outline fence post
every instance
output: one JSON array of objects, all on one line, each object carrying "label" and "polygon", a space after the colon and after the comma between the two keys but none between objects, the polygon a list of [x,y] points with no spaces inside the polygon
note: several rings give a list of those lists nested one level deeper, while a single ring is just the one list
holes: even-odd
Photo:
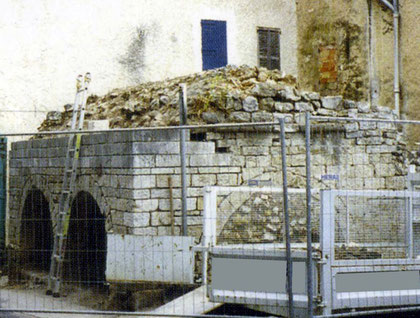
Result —
[{"label": "fence post", "polygon": [[[185,129],[180,129],[180,149],[181,171],[181,175],[182,197],[182,227],[181,232],[182,236],[188,236],[187,209],[187,191],[186,168],[186,133]],[[187,91],[186,84],[180,84],[179,96],[180,116],[180,125],[183,126],[187,124]]]},{"label": "fence post", "polygon": [[0,138],[0,260],[2,264],[5,259],[5,236],[6,238],[5,232],[6,210],[6,182],[7,160],[7,138]]},{"label": "fence post", "polygon": [[287,283],[286,287],[288,295],[288,307],[289,317],[294,317],[293,298],[293,286],[292,282],[293,272],[293,265],[291,255],[291,242],[289,225],[290,225],[289,221],[288,200],[287,170],[286,157],[285,132],[284,121],[283,117],[279,119],[280,125],[281,153],[282,159],[283,190],[283,197],[285,225],[286,247],[286,251],[287,265],[286,269]]},{"label": "fence post", "polygon": [[308,307],[308,317],[311,318],[313,317],[313,278],[312,247],[312,243],[311,214],[311,157],[310,134],[310,125],[311,115],[309,111],[306,114],[305,132],[306,154],[306,188],[307,210],[307,222],[306,226],[307,236],[307,285]]},{"label": "fence post", "polygon": [[321,265],[322,263],[321,276],[321,289],[322,301],[323,315],[330,315],[332,311],[332,303],[333,299],[332,292],[332,277],[331,268],[334,257],[335,222],[334,221],[334,204],[335,196],[332,192],[332,190],[321,190],[321,205],[320,224],[321,228],[320,235],[320,245],[322,256]]}]

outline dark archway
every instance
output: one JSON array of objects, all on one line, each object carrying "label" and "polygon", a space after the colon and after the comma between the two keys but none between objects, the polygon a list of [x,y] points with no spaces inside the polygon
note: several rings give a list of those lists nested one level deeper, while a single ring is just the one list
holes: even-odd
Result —
[{"label": "dark archway", "polygon": [[50,267],[51,255],[53,247],[53,233],[52,226],[49,203],[43,194],[40,190],[30,190],[27,195],[24,204],[21,218],[20,243],[21,256],[20,261],[23,269],[48,271]]},{"label": "dark archway", "polygon": [[105,219],[95,199],[87,192],[79,192],[73,202],[71,208],[71,212],[66,253],[67,265],[65,271],[65,277],[69,280],[85,285],[101,285],[105,283],[106,255],[106,240]]}]

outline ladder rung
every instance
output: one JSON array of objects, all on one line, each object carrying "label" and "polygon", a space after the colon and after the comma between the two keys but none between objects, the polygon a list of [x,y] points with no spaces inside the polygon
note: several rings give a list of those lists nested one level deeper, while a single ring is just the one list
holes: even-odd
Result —
[{"label": "ladder rung", "polygon": [[55,254],[54,256],[53,256],[56,261],[62,262],[63,261],[63,257],[60,255]]}]

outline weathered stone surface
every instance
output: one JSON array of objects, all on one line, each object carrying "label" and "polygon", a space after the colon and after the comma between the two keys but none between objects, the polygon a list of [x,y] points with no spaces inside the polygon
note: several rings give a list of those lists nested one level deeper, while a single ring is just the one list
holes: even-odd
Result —
[{"label": "weathered stone surface", "polygon": [[255,122],[272,122],[273,120],[273,115],[272,113],[264,112],[260,112],[256,113],[253,113],[252,116],[252,121]]},{"label": "weathered stone surface", "polygon": [[317,110],[317,114],[321,116],[329,116],[333,117],[337,116],[337,112],[334,110],[324,108],[320,108]]},{"label": "weathered stone surface", "polygon": [[226,99],[226,109],[229,110],[233,110],[238,111],[242,110],[242,105],[241,101],[237,98],[230,96],[229,95]]},{"label": "weathered stone surface", "polygon": [[296,111],[303,112],[308,112],[306,111],[312,112],[314,111],[313,107],[311,103],[303,102],[297,102],[296,104],[295,102],[295,107]]},{"label": "weathered stone surface", "polygon": [[263,97],[274,97],[276,94],[276,84],[272,82],[264,82],[262,83],[257,83],[253,89],[251,91],[252,94],[256,96]]},{"label": "weathered stone surface", "polygon": [[291,102],[295,102],[301,100],[301,97],[297,95],[294,89],[295,88],[289,87],[291,86],[286,86],[286,87],[278,92],[278,96],[282,101]]},{"label": "weathered stone surface", "polygon": [[349,109],[356,109],[357,107],[357,105],[355,101],[348,100],[344,100],[343,103],[344,108]]},{"label": "weathered stone surface", "polygon": [[47,113],[47,120],[55,122],[63,120],[62,119],[62,114],[60,112],[56,111],[51,111]]},{"label": "weathered stone surface", "polygon": [[357,102],[357,108],[359,113],[369,113],[370,111],[370,107],[369,103],[365,102]]},{"label": "weathered stone surface", "polygon": [[247,112],[232,112],[229,117],[229,121],[234,122],[242,123],[243,122],[250,122],[251,120],[251,114]]},{"label": "weathered stone surface", "polygon": [[283,121],[287,124],[289,124],[293,123],[294,119],[293,121],[294,116],[291,114],[284,114],[274,113],[273,116],[274,117],[273,120],[277,122],[281,118],[285,120]]},{"label": "weathered stone surface", "polygon": [[247,96],[243,101],[243,109],[247,112],[254,112],[258,110],[258,101],[255,97],[251,96]]},{"label": "weathered stone surface", "polygon": [[292,112],[290,111],[294,110],[294,105],[291,103],[289,103],[275,102],[274,105],[275,110],[279,112]]},{"label": "weathered stone surface", "polygon": [[260,109],[263,110],[270,111],[272,110],[274,106],[274,102],[273,98],[264,98],[260,100]]},{"label": "weathered stone surface", "polygon": [[321,101],[322,107],[327,108],[325,109],[337,110],[339,109],[342,103],[342,96],[329,96],[321,98]]},{"label": "weathered stone surface", "polygon": [[216,124],[222,122],[223,122],[223,116],[220,114],[218,114],[210,112],[203,112],[202,117],[205,122],[209,124]]},{"label": "weathered stone surface", "polygon": [[301,94],[303,99],[306,101],[319,101],[320,99],[320,94],[316,92],[302,92]]}]

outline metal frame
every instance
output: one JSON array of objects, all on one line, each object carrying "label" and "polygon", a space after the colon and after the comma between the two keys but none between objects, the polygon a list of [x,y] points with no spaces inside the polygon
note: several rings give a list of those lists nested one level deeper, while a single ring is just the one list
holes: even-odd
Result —
[{"label": "metal frame", "polygon": [[[217,244],[216,238],[217,236],[217,197],[218,193],[228,193],[248,191],[252,192],[280,194],[284,192],[282,188],[260,187],[233,187],[209,186],[204,188],[203,237],[202,248],[195,248],[196,251],[202,250],[203,254],[203,283],[207,285],[208,296],[211,301],[243,304],[250,305],[277,306],[288,308],[289,304],[288,292],[282,293],[268,293],[232,290],[222,290],[213,288],[211,284],[207,284],[208,260],[215,258],[277,260],[288,261],[292,264],[296,262],[307,263],[308,256],[306,251],[307,243],[296,243],[290,244],[290,257],[288,257],[287,243],[265,244],[246,244],[221,246]],[[308,308],[308,296],[306,289],[306,294],[293,294],[293,308]],[[314,266],[311,266],[312,274],[312,282],[313,286],[318,286],[318,262],[320,258],[316,255],[312,255]],[[294,189],[288,188],[288,194],[306,194],[306,189]],[[308,283],[308,274],[305,278],[306,284]],[[311,193],[318,193],[318,190],[312,190]],[[315,291],[313,298],[318,296]]]},{"label": "metal frame", "polygon": [[[321,195],[321,247],[322,253],[321,288],[323,315],[330,315],[332,311],[338,309],[398,306],[417,305],[420,298],[420,288],[415,290],[380,291],[362,292],[351,292],[339,293],[336,289],[336,276],[340,273],[355,273],[378,272],[403,271],[420,271],[420,259],[413,259],[412,247],[413,243],[412,236],[412,224],[408,225],[409,230],[406,238],[408,243],[408,257],[404,259],[348,260],[335,260],[334,254],[335,240],[335,210],[334,205],[335,199],[338,195],[351,196],[401,197],[406,199],[409,205],[413,198],[420,198],[420,193],[408,191],[381,191],[369,190],[365,191],[349,190],[322,190]],[[411,223],[412,217],[412,207],[406,205],[407,221]]]},{"label": "metal frame", "polygon": [[[409,229],[406,239],[409,247],[407,253],[408,257],[401,259],[377,259],[335,260],[334,249],[339,244],[335,242],[335,207],[334,203],[337,196],[350,196],[406,198],[407,223],[412,221],[412,215],[413,211],[411,205],[413,198],[420,198],[420,193],[411,191],[341,190],[321,190],[320,237],[321,258],[313,253],[313,267],[312,274],[314,290],[313,300],[317,300],[315,308],[321,309],[323,315],[332,315],[333,311],[338,309],[375,308],[394,306],[413,306],[418,304],[420,297],[420,289],[366,291],[358,292],[337,292],[337,274],[346,273],[379,273],[407,271],[420,271],[420,259],[413,259],[413,243],[412,224],[407,224]],[[205,259],[224,258],[272,260],[287,260],[286,246],[284,243],[278,244],[258,244],[217,246],[216,241],[216,220],[217,208],[216,204],[217,194],[242,191],[249,191],[279,193],[283,192],[282,188],[218,187],[206,187],[204,198],[204,219],[203,244],[202,251],[207,255]],[[257,305],[288,307],[288,299],[287,292],[281,293],[267,293],[244,291],[214,289],[210,283],[207,287],[209,297],[211,301]],[[291,262],[307,262],[306,243],[291,245]],[[308,308],[308,298],[307,294],[293,294],[294,308]],[[305,189],[289,189],[289,193],[305,194]],[[372,247],[383,246],[376,244],[360,244],[364,247]],[[203,275],[207,273],[206,262],[203,266]],[[316,248],[318,244],[312,244],[312,248]],[[316,189],[310,193],[319,193]]]}]

